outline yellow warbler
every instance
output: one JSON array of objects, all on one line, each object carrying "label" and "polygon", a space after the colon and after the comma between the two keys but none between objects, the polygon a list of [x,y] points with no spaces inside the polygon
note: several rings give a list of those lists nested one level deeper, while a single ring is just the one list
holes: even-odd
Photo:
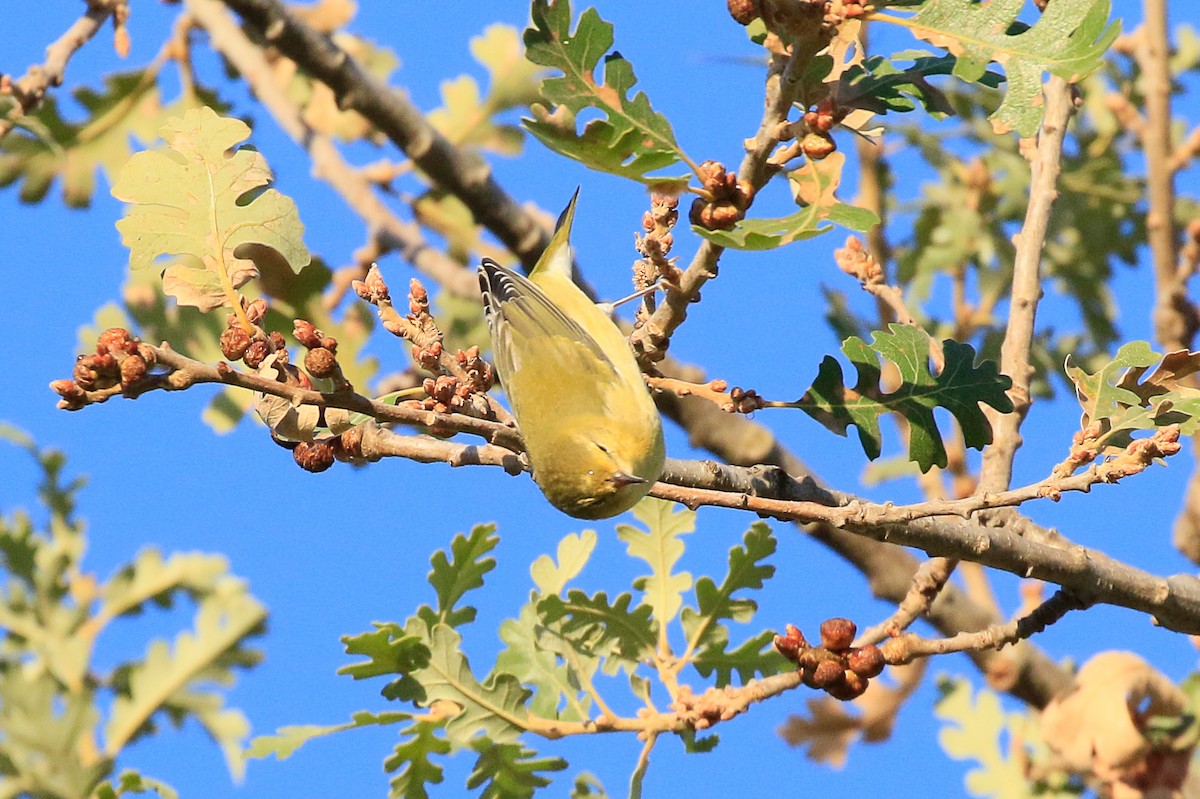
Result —
[{"label": "yellow warbler", "polygon": [[572,253],[568,243],[578,191],[562,214],[551,242],[527,278],[485,258],[479,268],[486,317],[492,337],[495,365],[524,439],[534,479],[552,505],[571,516],[584,519],[608,518],[628,509],[644,496],[660,475],[665,457],[660,419],[626,339],[614,322],[575,285],[571,277]]}]

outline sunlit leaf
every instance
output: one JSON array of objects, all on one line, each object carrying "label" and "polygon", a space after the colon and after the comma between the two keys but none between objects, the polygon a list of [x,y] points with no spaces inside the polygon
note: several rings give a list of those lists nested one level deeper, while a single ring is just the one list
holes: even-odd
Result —
[{"label": "sunlit leaf", "polygon": [[130,204],[123,219],[116,224],[129,251],[132,269],[147,269],[166,256],[172,260],[163,273],[163,289],[181,303],[209,310],[234,302],[231,292],[259,274],[258,260],[282,259],[295,273],[311,261],[302,241],[303,230],[293,201],[273,189],[264,188],[273,178],[262,155],[250,149],[231,150],[250,135],[250,130],[241,120],[221,118],[205,106],[171,121],[159,131],[171,149],[139,152],[125,164],[112,191],[114,197]]},{"label": "sunlit leaf", "polygon": [[427,579],[437,592],[438,604],[436,609],[423,605],[416,614],[431,627],[440,623],[455,627],[474,621],[476,609],[470,606],[457,607],[458,602],[470,591],[483,586],[483,577],[495,567],[497,561],[488,555],[500,543],[493,524],[483,524],[474,526],[468,535],[457,535],[451,545],[449,558],[444,550],[436,551],[431,559],[432,569]]},{"label": "sunlit leaf", "polygon": [[350,722],[332,725],[297,725],[281,727],[275,734],[255,737],[245,751],[245,757],[255,759],[274,757],[279,760],[285,760],[303,745],[315,738],[366,726],[384,726],[396,724],[411,718],[411,714],[393,711],[378,713],[360,711],[353,714]]},{"label": "sunlit leaf", "polygon": [[675,618],[683,604],[683,594],[693,586],[692,574],[686,572],[674,573],[673,569],[684,552],[685,545],[680,536],[693,532],[695,527],[695,513],[666,501],[646,497],[634,509],[634,516],[648,528],[644,531],[630,525],[617,525],[617,536],[628,545],[628,555],[641,559],[651,567],[651,574],[635,579],[634,587],[644,592],[643,604],[650,607],[655,621],[662,628]]},{"label": "sunlit leaf", "polygon": [[538,789],[550,785],[550,778],[543,773],[565,770],[567,762],[560,758],[538,758],[537,753],[520,744],[510,743],[498,744],[485,738],[479,738],[472,743],[472,747],[479,755],[472,772],[467,779],[467,789],[484,788],[480,794],[482,799],[530,799]]},{"label": "sunlit leaf", "polygon": [[[592,168],[654,185],[682,187],[689,178],[653,178],[650,174],[686,159],[665,116],[653,109],[644,91],[628,97],[636,81],[632,66],[617,52],[608,53],[614,42],[613,27],[591,7],[582,13],[575,28],[571,30],[572,13],[569,0],[535,0],[531,9],[532,25],[523,34],[527,58],[534,63],[561,71],[562,75],[543,80],[541,93],[552,106],[532,105],[533,118],[523,119],[526,129],[550,148]],[[602,112],[606,119],[592,119],[579,133],[575,116],[588,108]]]},{"label": "sunlit leaf", "polygon": [[987,75],[987,65],[991,62],[1003,63],[1007,79],[1007,89],[1002,104],[991,117],[994,129],[999,133],[1015,130],[1023,136],[1033,136],[1040,124],[1043,112],[1041,99],[1043,74],[1049,72],[1069,80],[1077,80],[1098,67],[1102,56],[1120,32],[1120,22],[1109,23],[1110,0],[1057,0],[1048,4],[1032,27],[1017,23],[1016,19],[1026,0],[993,0],[985,4],[970,0],[939,0],[923,4],[909,24],[914,35],[945,49],[958,58],[952,74],[968,82],[977,82]]}]

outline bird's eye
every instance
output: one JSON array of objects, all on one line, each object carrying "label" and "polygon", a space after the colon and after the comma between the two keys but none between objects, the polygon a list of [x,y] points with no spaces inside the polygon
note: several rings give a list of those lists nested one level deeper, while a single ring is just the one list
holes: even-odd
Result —
[{"label": "bird's eye", "polygon": [[598,442],[594,442],[595,446],[603,453],[608,454],[609,452],[608,448],[604,445]]}]

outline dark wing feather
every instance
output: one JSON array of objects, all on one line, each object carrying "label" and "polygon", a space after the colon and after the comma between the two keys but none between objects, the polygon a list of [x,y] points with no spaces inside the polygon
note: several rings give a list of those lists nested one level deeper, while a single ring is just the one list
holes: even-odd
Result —
[{"label": "dark wing feather", "polygon": [[520,365],[513,360],[513,338],[539,343],[539,347],[574,349],[574,357],[579,358],[578,348],[583,348],[600,363],[616,371],[608,357],[585,329],[564,314],[540,288],[526,278],[485,257],[478,270],[487,323],[493,339],[494,356],[503,381],[506,375],[513,374]]}]

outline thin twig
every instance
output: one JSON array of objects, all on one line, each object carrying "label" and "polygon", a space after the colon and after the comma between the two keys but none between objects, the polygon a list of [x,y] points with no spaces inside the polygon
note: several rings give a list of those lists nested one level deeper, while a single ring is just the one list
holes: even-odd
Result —
[{"label": "thin twig", "polygon": [[78,19],[57,39],[46,48],[46,61],[36,65],[30,66],[24,74],[12,82],[8,94],[16,100],[16,108],[0,119],[0,141],[12,130],[20,116],[32,113],[40,106],[48,90],[61,85],[65,77],[66,68],[72,56],[96,34],[125,0],[89,0],[86,13]]},{"label": "thin twig", "polygon": [[[1050,536],[1023,536],[1010,530],[951,518],[1071,491],[1085,491],[1102,480],[1103,463],[1084,472],[993,495],[983,494],[953,501],[916,503],[908,506],[878,505],[792,478],[781,470],[759,467],[748,469],[707,462],[669,460],[660,481],[651,494],[690,506],[709,505],[742,509],[788,521],[824,523],[865,537],[917,547],[932,555],[967,559],[1027,577],[1043,579],[1084,594],[1095,589],[1097,600],[1154,614],[1161,625],[1184,632],[1200,632],[1200,580],[1184,576],[1160,578],[1116,561],[1097,551],[1058,543]],[[378,402],[351,392],[322,393],[239,371],[225,363],[212,367],[164,347],[154,347],[156,362],[172,370],[165,374],[153,374],[124,389],[126,396],[135,397],[153,389],[180,390],[202,382],[233,385],[287,399],[292,403],[345,409],[381,419],[431,429],[440,433],[465,432],[480,436],[508,453],[454,444],[433,452],[433,443],[396,453],[428,460],[500,466],[514,473],[523,468],[519,459],[508,456],[523,450],[518,433],[513,427],[460,414],[446,414]],[[103,401],[116,393],[88,392],[89,401]],[[781,500],[763,494],[783,495]]]},{"label": "thin twig", "polygon": [[[766,81],[766,96],[764,112],[757,134],[746,142],[746,153],[738,170],[738,181],[750,187],[750,201],[774,173],[769,170],[768,162],[771,152],[778,143],[777,132],[781,124],[786,122],[798,89],[800,77],[808,58],[797,51],[790,56],[774,55],[771,61]],[[691,262],[680,278],[677,286],[669,287],[661,303],[650,317],[631,337],[631,343],[642,364],[650,364],[661,360],[665,354],[671,335],[686,318],[688,306],[697,298],[703,286],[717,275],[717,265],[724,248],[706,240],[701,244]]]},{"label": "thin twig", "polygon": [[658,739],[658,733],[652,733],[647,735],[630,778],[629,799],[641,799],[643,788],[643,781],[649,766],[650,754]]},{"label": "thin twig", "polygon": [[1088,608],[1092,604],[1067,590],[1060,590],[1027,615],[1005,624],[993,625],[983,630],[963,633],[949,638],[939,639],[924,639],[912,633],[893,638],[880,646],[889,664],[904,664],[921,657],[982,649],[997,649],[1026,639],[1058,621],[1071,611]]},{"label": "thin twig", "polygon": [[923,562],[914,576],[908,593],[888,619],[863,631],[854,642],[854,646],[863,646],[867,644],[876,644],[905,630],[918,618],[924,615],[939,595],[957,566],[958,560],[950,558],[936,557]]}]

